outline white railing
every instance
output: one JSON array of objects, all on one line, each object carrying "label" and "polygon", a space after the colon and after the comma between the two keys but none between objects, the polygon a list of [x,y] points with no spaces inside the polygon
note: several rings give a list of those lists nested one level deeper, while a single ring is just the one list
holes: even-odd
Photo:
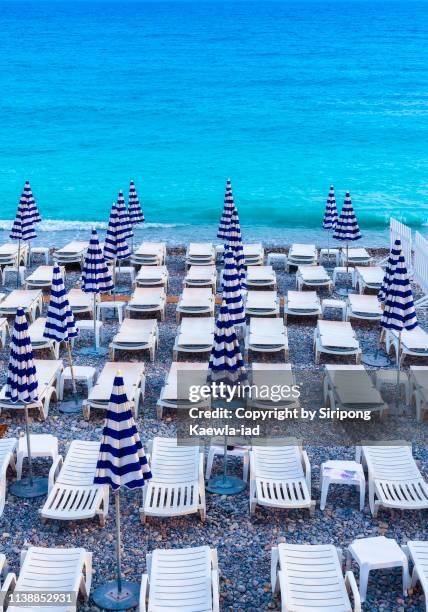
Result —
[{"label": "white railing", "polygon": [[414,271],[413,276],[414,280],[421,288],[425,295],[414,303],[418,306],[426,305],[428,302],[428,241],[417,231],[415,235],[414,262]]},{"label": "white railing", "polygon": [[391,217],[390,220],[390,243],[391,249],[397,237],[401,240],[402,249],[405,259],[407,268],[410,275],[413,275],[414,267],[412,251],[412,232],[410,227]]}]

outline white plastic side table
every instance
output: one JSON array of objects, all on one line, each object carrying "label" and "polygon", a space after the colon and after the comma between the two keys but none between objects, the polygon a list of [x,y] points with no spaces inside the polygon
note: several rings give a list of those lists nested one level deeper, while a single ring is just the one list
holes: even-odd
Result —
[{"label": "white plastic side table", "polygon": [[104,314],[105,310],[111,309],[116,311],[119,324],[121,324],[123,320],[123,316],[124,308],[126,304],[124,301],[119,300],[109,301],[111,300],[107,301],[98,302],[96,307],[97,311],[97,319],[104,320]]},{"label": "white plastic side table", "polygon": [[[89,366],[73,366],[73,372],[75,380],[78,380],[86,382],[88,390],[88,396],[93,386],[96,372],[95,367]],[[60,381],[59,394],[59,399],[62,400],[64,393],[64,387],[65,381],[72,381],[71,371],[70,367],[66,367],[62,372]]]},{"label": "white plastic side table", "polygon": [[364,510],[365,496],[365,477],[361,464],[354,461],[330,460],[321,464],[321,492],[320,509],[324,511],[326,503],[330,484],[336,484],[352,486],[359,488],[360,496],[360,510]]},{"label": "white plastic side table", "polygon": [[[54,463],[58,455],[58,438],[50,434],[30,434],[30,440],[31,454],[32,458],[39,457],[50,457]],[[27,440],[26,436],[21,436],[18,441],[16,468],[17,474],[17,480],[21,480],[23,463],[24,459],[28,457]]]},{"label": "white plastic side table", "polygon": [[322,314],[324,317],[325,309],[340,309],[341,313],[342,320],[345,320],[346,314],[346,310],[347,306],[345,301],[331,298],[327,298],[322,300],[321,304]]}]

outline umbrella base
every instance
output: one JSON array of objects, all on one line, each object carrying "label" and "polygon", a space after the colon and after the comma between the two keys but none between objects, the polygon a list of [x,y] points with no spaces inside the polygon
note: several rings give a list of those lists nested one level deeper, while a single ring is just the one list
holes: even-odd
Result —
[{"label": "umbrella base", "polygon": [[77,402],[74,400],[70,400],[65,402],[61,402],[59,405],[59,410],[61,413],[68,414],[76,414],[80,412],[82,412],[82,407],[81,402]]},{"label": "umbrella base", "polygon": [[389,357],[382,351],[368,351],[367,353],[363,353],[362,358],[362,362],[366,365],[376,367],[386,367],[390,365],[391,361]]},{"label": "umbrella base", "polygon": [[122,583],[122,588],[120,594],[117,587],[118,587],[116,580],[105,584],[97,588],[92,595],[92,599],[99,608],[109,610],[124,610],[135,607],[139,604],[140,584],[126,581]]},{"label": "umbrella base", "polygon": [[218,476],[210,479],[207,485],[207,492],[214,493],[224,495],[235,495],[241,493],[246,487],[246,483],[239,478],[231,476]]},{"label": "umbrella base", "polygon": [[33,477],[32,482],[27,478],[21,480],[17,480],[9,486],[9,492],[13,495],[20,498],[34,498],[46,495],[48,491],[48,479],[39,477]]},{"label": "umbrella base", "polygon": [[99,348],[91,347],[84,347],[79,351],[81,355],[99,357],[107,355],[108,351],[108,349],[104,347],[97,347]]},{"label": "umbrella base", "polygon": [[355,292],[355,290],[353,288],[349,287],[342,287],[344,288],[339,288],[334,290],[336,294],[337,294],[344,297],[350,294],[356,293]]}]

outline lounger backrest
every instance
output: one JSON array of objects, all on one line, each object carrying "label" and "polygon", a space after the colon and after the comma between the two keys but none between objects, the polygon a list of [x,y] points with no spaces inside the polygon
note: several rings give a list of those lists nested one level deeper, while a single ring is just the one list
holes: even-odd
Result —
[{"label": "lounger backrest", "polygon": [[261,291],[249,290],[247,293],[246,303],[247,307],[274,308],[277,302],[277,293],[274,291]]},{"label": "lounger backrest", "polygon": [[193,481],[198,481],[199,461],[199,446],[177,446],[177,438],[166,438],[156,437],[153,441],[151,458],[150,459],[151,470],[155,481],[170,484]]},{"label": "lounger backrest", "polygon": [[412,455],[411,447],[407,446],[379,446],[363,446],[363,454],[365,459],[370,473],[373,478],[383,480],[395,480],[418,479],[422,478],[420,472]]},{"label": "lounger backrest", "polygon": [[280,564],[285,586],[284,596],[287,604],[287,610],[301,610],[318,609],[344,612],[353,610],[347,592],[336,548],[332,545],[297,545],[282,543],[278,547]]},{"label": "lounger backrest", "polygon": [[165,265],[159,266],[141,266],[136,278],[144,278],[146,277],[150,279],[155,278],[162,278],[165,274],[167,270]]},{"label": "lounger backrest", "polygon": [[13,290],[5,299],[1,304],[1,308],[17,308],[21,306],[25,308],[33,304],[37,299],[41,297],[42,293],[40,290]]},{"label": "lounger backrest", "polygon": [[157,325],[157,319],[133,319],[125,318],[120,325],[118,332],[117,337],[122,336],[127,338],[131,341],[139,341],[142,336],[147,337],[155,333]]},{"label": "lounger backrest", "polygon": [[100,441],[86,441],[74,440],[71,443],[57,482],[64,485],[77,486],[89,486],[93,485],[93,481],[95,474],[100,448]]},{"label": "lounger backrest", "polygon": [[419,579],[421,583],[426,595],[427,591],[426,591],[428,584],[428,552],[427,541],[422,541],[415,540],[411,541],[407,541],[407,546],[410,552],[411,552],[411,556],[418,574]]},{"label": "lounger backrest", "polygon": [[110,397],[113,385],[114,378],[118,371],[120,371],[124,381],[125,390],[129,399],[133,396],[132,389],[133,387],[140,384],[141,378],[144,373],[144,364],[135,362],[106,362],[90,395],[92,398],[92,391],[95,396],[100,399],[102,397],[108,400]]},{"label": "lounger backrest", "polygon": [[283,336],[285,335],[286,329],[282,319],[275,317],[250,317],[250,335],[256,335],[262,337],[266,336],[266,339],[271,339],[274,344],[279,341],[283,341]]},{"label": "lounger backrest", "polygon": [[154,303],[159,303],[165,296],[165,289],[162,287],[146,287],[148,288],[140,287],[136,287],[131,298],[132,300],[139,301],[146,303],[150,301]]},{"label": "lounger backrest", "polygon": [[297,446],[254,446],[252,450],[253,470],[256,478],[263,478],[277,480],[284,480],[304,478],[304,473],[302,463],[301,448]]},{"label": "lounger backrest", "polygon": [[13,453],[16,447],[17,443],[17,438],[5,438],[0,440],[0,471],[1,471],[4,463],[6,460],[8,464],[10,460],[11,453]]},{"label": "lounger backrest", "polygon": [[212,291],[210,288],[184,288],[182,294],[181,301],[182,299],[183,304],[202,304],[209,303],[213,300]]},{"label": "lounger backrest", "polygon": [[30,338],[31,337],[40,339],[39,338],[44,335],[43,334],[45,327],[46,322],[46,318],[42,317],[38,317],[29,327]]},{"label": "lounger backrest", "polygon": [[152,557],[150,579],[149,610],[162,610],[171,605],[177,610],[186,610],[186,612],[199,612],[212,610],[211,552],[208,546],[181,549],[153,550]]},{"label": "lounger backrest", "polygon": [[[43,592],[57,591],[65,593],[70,592],[78,592],[83,569],[86,552],[83,548],[54,548],[30,547],[27,552],[20,571],[15,591],[30,592],[34,591]],[[64,605],[64,609],[69,608]]]}]

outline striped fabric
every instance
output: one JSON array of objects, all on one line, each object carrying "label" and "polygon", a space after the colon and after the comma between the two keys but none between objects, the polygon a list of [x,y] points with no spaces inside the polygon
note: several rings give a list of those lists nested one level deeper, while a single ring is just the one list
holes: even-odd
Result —
[{"label": "striped fabric", "polygon": [[223,281],[222,285],[223,293],[223,299],[227,306],[232,323],[236,325],[245,323],[245,315],[242,297],[240,280],[236,265],[234,254],[230,249],[226,249],[224,256],[224,260]]},{"label": "striped fabric", "polygon": [[228,308],[225,300],[223,300],[216,323],[213,346],[210,356],[209,363],[209,380],[218,382],[222,381],[226,384],[236,383],[247,379],[246,371],[240,349],[234,326],[230,317]]},{"label": "striped fabric", "polygon": [[322,227],[326,230],[331,230],[335,228],[338,220],[338,217],[336,203],[334,189],[335,186],[331,185],[327,200],[323,222]]},{"label": "striped fabric", "polygon": [[238,212],[236,208],[234,208],[230,222],[228,234],[225,244],[225,252],[229,249],[233,252],[240,283],[243,289],[246,285],[245,280],[246,276],[246,272],[244,263],[245,261],[242,241],[240,224]]},{"label": "striped fabric", "polygon": [[10,238],[14,240],[20,240],[29,241],[35,239],[37,236],[35,231],[33,217],[29,207],[28,197],[24,189],[24,191],[21,196],[16,215],[10,235]]},{"label": "striped fabric", "polygon": [[103,251],[104,258],[107,260],[121,260],[130,257],[131,253],[130,249],[126,241],[124,229],[119,220],[119,216],[116,203],[113,202],[110,214]]},{"label": "striped fabric", "polygon": [[333,238],[338,240],[349,241],[356,241],[362,237],[360,231],[351,200],[349,192],[347,192],[345,198],[341,213],[337,222]]},{"label": "striped fabric", "polygon": [[34,197],[32,193],[31,187],[29,181],[26,181],[24,188],[24,193],[26,196],[28,204],[28,209],[34,224],[42,221],[41,217]]},{"label": "striped fabric", "polygon": [[36,370],[33,359],[33,352],[30,338],[28,330],[28,323],[23,309],[18,307],[17,311],[10,344],[10,355],[8,367],[6,389],[5,395],[13,402],[32,403],[38,401],[38,386]]},{"label": "striped fabric", "polygon": [[142,488],[147,480],[152,477],[147,459],[132,415],[130,403],[125,392],[123,378],[118,371],[114,379],[112,392],[107,410],[106,418],[94,480],[94,484],[108,484],[114,491],[123,486],[129,489]]},{"label": "striped fabric", "polygon": [[393,329],[398,331],[414,329],[418,324],[411,287],[407,271],[405,259],[401,249],[401,244],[399,240],[396,240],[389,259],[387,268],[382,286],[379,292],[381,294],[380,298],[384,305],[384,308],[380,324],[384,329]]},{"label": "striped fabric", "polygon": [[122,237],[126,240],[129,238],[133,238],[133,231],[132,226],[130,222],[122,190],[120,190],[118,196],[116,207],[118,212],[120,232]]},{"label": "striped fabric", "polygon": [[52,283],[50,297],[43,336],[58,342],[68,342],[73,338],[77,337],[79,333],[74,316],[69,304],[65,288],[64,281],[59,265],[55,264],[53,271]]},{"label": "striped fabric", "polygon": [[128,210],[129,222],[134,225],[145,222],[144,214],[141,208],[137,192],[135,186],[134,181],[131,180],[130,182],[128,202]]},{"label": "striped fabric", "polygon": [[227,179],[224,200],[224,206],[222,215],[220,221],[217,237],[224,240],[227,239],[231,218],[234,208],[234,200],[233,196],[231,183],[230,179]]},{"label": "striped fabric", "polygon": [[86,293],[108,293],[114,289],[112,278],[106,263],[100,246],[97,231],[93,229],[89,246],[85,257],[81,279],[81,288]]}]

